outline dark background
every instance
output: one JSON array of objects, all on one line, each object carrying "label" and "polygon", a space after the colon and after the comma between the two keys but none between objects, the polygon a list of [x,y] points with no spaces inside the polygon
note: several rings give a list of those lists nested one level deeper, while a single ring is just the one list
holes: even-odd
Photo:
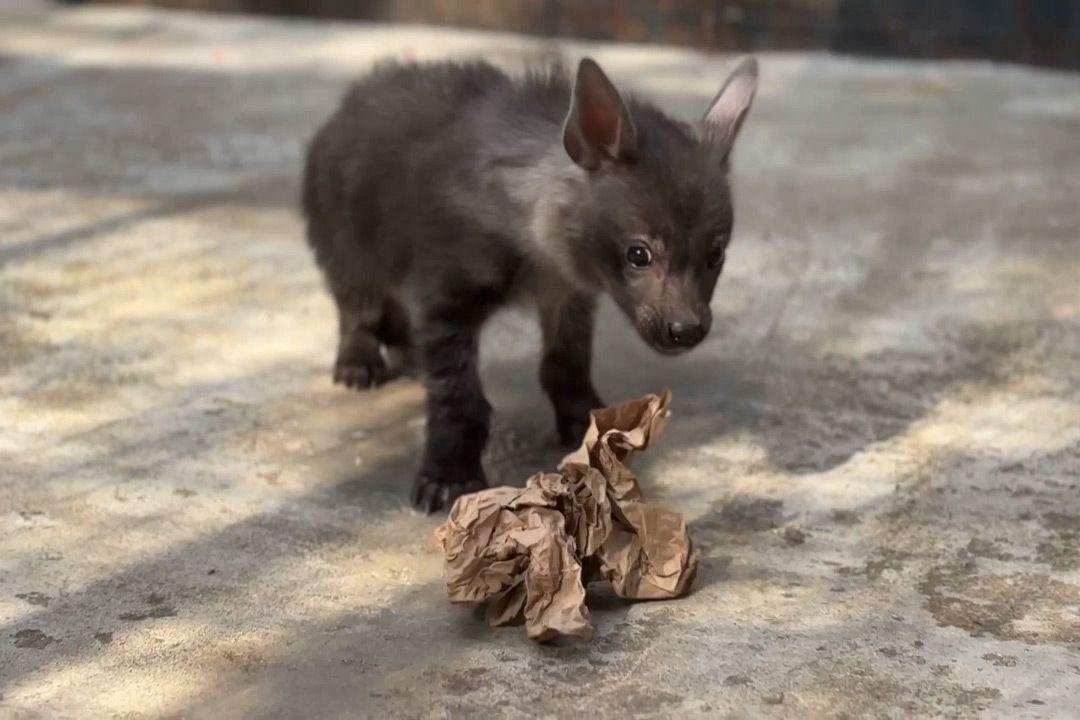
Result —
[{"label": "dark background", "polygon": [[920,58],[981,58],[1074,69],[1080,68],[1080,0],[476,0],[113,0],[122,3],[229,12],[435,24],[510,31],[539,35],[605,40],[669,43],[720,51],[742,51],[776,49],[828,49],[836,52]]}]

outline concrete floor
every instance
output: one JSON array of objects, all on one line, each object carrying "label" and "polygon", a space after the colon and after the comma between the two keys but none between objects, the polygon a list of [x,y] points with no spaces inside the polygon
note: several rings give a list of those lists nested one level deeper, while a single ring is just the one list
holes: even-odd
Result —
[{"label": "concrete floor", "polygon": [[[601,633],[590,645],[537,648],[516,628],[493,630],[444,598],[440,558],[427,541],[438,520],[410,511],[405,499],[423,432],[421,388],[403,381],[361,396],[330,385],[335,319],[304,245],[294,199],[303,143],[353,75],[381,56],[484,56],[512,67],[553,53],[543,42],[478,33],[97,9],[67,11],[10,0],[0,3],[0,717],[486,717],[945,716],[1076,717],[1080,676],[1080,77],[984,64],[878,62],[799,54],[764,54],[762,91],[737,154],[737,235],[714,305],[716,329],[702,349],[674,361],[652,356],[608,307],[599,333],[598,386],[611,401],[672,386],[675,416],[665,439],[638,463],[649,498],[685,512],[704,559],[693,595],[676,602],[626,605],[599,591],[592,608]],[[498,415],[489,461],[493,479],[513,483],[557,460],[551,418],[535,381],[537,334],[528,317],[507,314],[485,336],[484,374]],[[733,61],[662,48],[566,45],[569,56],[592,52],[615,76],[690,119],[712,95]]]}]

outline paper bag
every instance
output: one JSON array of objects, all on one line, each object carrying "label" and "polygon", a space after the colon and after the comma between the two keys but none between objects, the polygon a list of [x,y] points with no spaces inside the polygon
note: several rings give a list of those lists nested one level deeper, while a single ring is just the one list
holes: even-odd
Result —
[{"label": "paper bag", "polygon": [[496,487],[460,497],[434,536],[444,553],[448,597],[455,602],[487,602],[486,619],[493,627],[523,619],[528,637],[537,641],[591,637],[594,631],[585,602],[584,565],[608,580],[619,597],[646,600],[676,598],[686,593],[696,573],[697,559],[682,515],[644,503],[636,478],[625,465],[635,452],[643,451],[662,433],[669,416],[670,392],[595,411],[581,447],[564,458],[558,473],[541,473],[528,478],[525,488]]}]

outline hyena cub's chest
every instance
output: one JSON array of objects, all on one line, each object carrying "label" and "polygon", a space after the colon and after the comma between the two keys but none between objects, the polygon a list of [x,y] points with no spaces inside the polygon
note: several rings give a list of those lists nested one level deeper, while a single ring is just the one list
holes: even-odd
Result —
[{"label": "hyena cub's chest", "polygon": [[559,264],[542,257],[529,256],[524,260],[515,276],[507,294],[506,304],[511,307],[531,310],[536,308],[542,310],[564,306],[571,298],[597,294],[599,288],[586,287]]}]

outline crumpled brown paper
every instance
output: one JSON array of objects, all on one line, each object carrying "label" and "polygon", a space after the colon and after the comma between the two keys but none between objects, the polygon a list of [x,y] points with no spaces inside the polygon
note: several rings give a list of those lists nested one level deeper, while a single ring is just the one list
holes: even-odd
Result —
[{"label": "crumpled brown paper", "polygon": [[662,433],[669,416],[670,391],[593,412],[582,446],[562,460],[558,473],[539,473],[528,479],[525,488],[495,487],[458,498],[444,524],[437,529],[434,537],[445,553],[446,586],[453,602],[487,602],[486,619],[493,626],[511,623],[523,617],[528,637],[536,641],[591,637],[594,631],[585,602],[585,584],[599,576],[608,580],[618,596],[631,599],[668,599],[684,594],[695,576],[697,561],[682,515],[644,503],[635,477],[625,465],[634,453],[645,449]]}]

